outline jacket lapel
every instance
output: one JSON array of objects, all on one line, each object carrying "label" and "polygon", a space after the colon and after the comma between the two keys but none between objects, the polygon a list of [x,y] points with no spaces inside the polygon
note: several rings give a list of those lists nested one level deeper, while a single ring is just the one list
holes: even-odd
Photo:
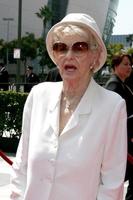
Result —
[{"label": "jacket lapel", "polygon": [[63,134],[69,131],[77,126],[79,122],[80,118],[81,118],[86,115],[90,115],[92,111],[92,107],[93,101],[95,94],[95,81],[92,79],[87,89],[75,111],[69,120],[67,124],[62,133]]}]

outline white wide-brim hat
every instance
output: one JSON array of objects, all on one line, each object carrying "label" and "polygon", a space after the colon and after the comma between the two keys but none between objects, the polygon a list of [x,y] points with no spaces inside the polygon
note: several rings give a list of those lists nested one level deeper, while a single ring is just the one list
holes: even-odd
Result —
[{"label": "white wide-brim hat", "polygon": [[55,64],[57,64],[54,57],[52,48],[53,40],[53,32],[55,28],[60,26],[68,24],[77,25],[81,27],[87,28],[85,29],[92,34],[97,42],[101,48],[101,51],[99,59],[99,64],[100,65],[96,66],[95,71],[96,72],[103,66],[106,60],[107,56],[107,51],[103,41],[101,35],[100,31],[97,25],[95,20],[93,18],[86,14],[82,13],[72,13],[67,15],[63,18],[63,19],[52,27],[49,31],[46,38],[46,47],[49,55],[52,60]]}]

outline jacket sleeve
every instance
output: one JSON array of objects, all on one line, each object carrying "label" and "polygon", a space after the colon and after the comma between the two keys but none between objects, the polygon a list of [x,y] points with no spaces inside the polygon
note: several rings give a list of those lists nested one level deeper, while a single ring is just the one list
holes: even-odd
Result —
[{"label": "jacket sleeve", "polygon": [[23,198],[26,186],[26,177],[27,169],[28,151],[29,142],[30,124],[31,117],[32,101],[32,90],[31,92],[28,96],[25,104],[23,114],[22,129],[22,133],[18,147],[15,160],[14,160],[12,168],[11,181],[11,192],[10,199],[15,200],[23,200]]},{"label": "jacket sleeve", "polygon": [[127,155],[127,118],[125,101],[121,100],[117,106],[116,104],[114,111],[112,111],[112,116],[110,122],[108,125],[107,135],[104,153],[103,160],[101,168],[101,180],[97,198],[97,200],[123,200],[124,180],[126,167]]}]

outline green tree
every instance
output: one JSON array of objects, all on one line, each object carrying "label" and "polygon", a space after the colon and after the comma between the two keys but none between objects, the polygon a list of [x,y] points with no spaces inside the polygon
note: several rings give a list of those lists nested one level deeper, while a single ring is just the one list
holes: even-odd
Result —
[{"label": "green tree", "polygon": [[110,44],[106,47],[107,49],[107,59],[105,64],[97,73],[96,72],[94,76],[98,81],[99,79],[101,83],[102,82],[102,78],[101,76],[102,70],[105,68],[103,67],[109,66],[107,67],[111,68],[112,57],[115,55],[119,54],[120,53],[124,50],[124,46],[121,44]]},{"label": "green tree", "polygon": [[115,55],[119,54],[124,51],[124,47],[123,44],[109,44],[107,47],[107,65],[110,66],[111,66],[112,57]]},{"label": "green tree", "polygon": [[133,59],[133,48],[129,48],[127,51],[127,53],[131,55]]},{"label": "green tree", "polygon": [[5,43],[3,39],[0,39],[0,59],[4,59],[4,55],[6,58],[6,54]]},{"label": "green tree", "polygon": [[37,41],[37,45],[38,47],[37,54],[40,58],[41,56],[40,63],[41,66],[46,65],[50,68],[53,68],[54,66],[54,64],[51,60],[48,54],[46,47],[46,45],[43,38],[38,38]]},{"label": "green tree", "polygon": [[31,60],[37,57],[37,52],[36,50],[38,46],[37,45],[37,39],[36,39],[34,34],[32,33],[28,33],[27,31],[26,36],[22,37],[21,42],[21,50],[22,58],[21,58],[24,62],[26,66],[27,62],[27,59],[30,58]]},{"label": "green tree", "polygon": [[[21,61],[25,62],[24,63],[25,66],[27,64],[27,60],[28,58],[33,59],[37,56],[37,51],[36,53],[37,45],[37,41],[33,33],[26,33],[26,36],[22,37],[21,40]],[[14,48],[17,48],[18,46],[18,40],[16,39],[17,40],[13,40],[9,42],[8,43],[8,44],[5,43],[4,49],[5,48],[7,47],[5,46],[8,45],[9,50],[10,54],[9,61],[13,63],[14,62],[16,61],[13,57]]]},{"label": "green tree", "polygon": [[42,20],[43,24],[43,31],[42,38],[39,38],[38,41],[38,54],[41,58],[40,60],[40,64],[42,68],[42,78],[43,80],[43,75],[44,69],[47,65],[48,68],[52,68],[54,65],[50,58],[49,57],[49,56],[46,49],[46,45],[44,41],[45,41],[46,35],[46,30],[47,22],[49,22],[52,18],[53,14],[52,16],[52,12],[48,6],[45,5],[39,9],[39,12],[35,13],[37,16],[38,17]]},{"label": "green tree", "polygon": [[51,20],[52,18],[52,12],[49,8],[49,7],[45,5],[39,9],[39,12],[35,13],[37,16],[38,17],[41,19],[42,19],[43,23],[43,38],[47,37],[46,36],[46,26],[47,22]]},{"label": "green tree", "polygon": [[[45,43],[43,38],[35,38],[35,35],[32,33],[26,33],[26,35],[25,36],[21,38],[21,60],[24,64],[25,68],[27,64],[27,60],[31,59],[31,60],[36,58],[38,57],[40,58],[40,62],[39,63],[42,68],[42,74],[44,70],[45,65],[46,66],[50,67],[48,68],[52,68],[55,66],[51,60],[47,52]],[[16,63],[16,59],[13,58],[14,47],[15,48],[17,48],[18,44],[18,40],[16,39],[17,40],[13,40],[7,43],[2,40],[0,40],[0,59],[6,61],[6,50],[8,45],[9,53],[9,62],[12,63]]]},{"label": "green tree", "polygon": [[15,63],[15,60],[13,58],[13,50],[12,45],[13,45],[14,48],[14,44],[12,44],[14,42],[5,42],[4,40],[0,40],[0,59],[1,59],[6,63],[7,56],[6,58],[7,54],[7,47],[8,49],[8,59],[9,63]]}]

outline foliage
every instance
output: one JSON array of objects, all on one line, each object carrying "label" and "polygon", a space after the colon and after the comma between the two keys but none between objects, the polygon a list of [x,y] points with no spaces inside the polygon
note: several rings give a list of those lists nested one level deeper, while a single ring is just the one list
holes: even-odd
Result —
[{"label": "foliage", "polygon": [[5,46],[6,42],[5,41],[1,39],[0,42],[0,59],[6,60],[6,44]]},{"label": "foliage", "polygon": [[37,47],[38,45],[37,53],[37,57],[38,55],[41,59],[40,60],[40,65],[44,67],[46,64],[49,68],[53,68],[54,66],[54,64],[51,60],[49,56],[47,51],[45,42],[43,38],[41,37],[42,38],[38,38],[37,41]]},{"label": "foliage", "polygon": [[[26,35],[25,36],[21,38],[21,43],[20,41],[21,47],[21,61],[23,61],[25,66],[26,66],[27,60],[29,57],[31,60],[39,57],[40,59],[40,66],[44,67],[46,64],[50,68],[54,67],[54,65],[49,56],[47,52],[45,43],[43,38],[42,37],[38,38],[35,38],[35,35],[32,33],[26,33]],[[6,51],[8,47],[9,53],[9,62],[12,63],[16,63],[16,59],[13,58],[13,54],[14,48],[17,48],[18,46],[18,40],[13,40],[7,43],[1,40],[0,43],[0,59],[4,59],[2,60],[6,61]]]},{"label": "foliage", "polygon": [[102,82],[100,83],[107,81],[103,79],[106,77],[101,76],[102,70],[107,66],[108,66],[110,70],[111,67],[112,57],[115,55],[119,54],[124,51],[124,48],[123,44],[110,44],[106,47],[107,49],[107,58],[106,62],[103,67],[104,68],[102,68],[94,75],[95,79],[100,80],[97,82]]},{"label": "foliage", "polygon": [[133,59],[133,48],[129,48],[127,51],[127,53],[131,55]]},{"label": "foliage", "polygon": [[[37,46],[36,41],[34,34],[30,33],[26,33],[26,37],[25,35],[21,40],[20,45],[21,43],[21,60],[26,62],[27,58],[29,58],[33,59],[37,56],[36,53]],[[15,48],[19,47],[18,46],[18,40],[16,39],[17,40],[13,40],[9,42],[8,43],[3,41],[1,45],[0,57],[5,61],[6,59],[6,51],[8,47],[9,53],[9,58],[8,58],[10,63],[16,63],[16,59],[13,58],[14,47]]]},{"label": "foliage", "polygon": [[3,51],[4,41],[3,39],[0,39],[0,59],[1,59],[3,55]]},{"label": "foliage", "polygon": [[0,137],[1,137],[5,134],[6,134],[11,138],[17,138],[19,139],[21,134],[22,116],[23,109],[24,105],[25,102],[27,97],[27,93],[20,93],[9,91],[0,91],[0,128]]},{"label": "foliage", "polygon": [[21,53],[22,57],[21,55],[21,60],[23,60],[26,66],[27,58],[29,58],[33,59],[37,57],[37,42],[34,34],[32,33],[28,33],[27,31],[26,36],[22,37],[21,40],[20,44],[21,48]]},{"label": "foliage", "polygon": [[39,9],[39,12],[35,13],[37,16],[38,17],[41,19],[42,19],[43,25],[43,38],[45,38],[46,34],[46,30],[45,32],[46,28],[46,26],[47,22],[51,20],[52,18],[52,12],[48,6],[45,5]]},{"label": "foliage", "polygon": [[109,44],[107,47],[107,62],[106,62],[108,66],[111,66],[112,57],[115,55],[117,55],[121,53],[122,52],[124,52],[124,48],[123,44]]},{"label": "foliage", "polygon": [[49,22],[52,18],[53,14],[52,16],[52,12],[48,6],[45,5],[43,6],[39,9],[39,12],[35,13],[37,16],[38,17],[42,20],[43,24],[43,33],[42,38],[38,39],[38,56],[42,57],[41,58],[40,60],[40,64],[42,67],[42,74],[43,72],[44,67],[46,64],[49,68],[53,68],[54,66],[54,65],[49,56],[46,49],[46,45],[44,39],[45,41],[46,33],[46,26],[47,22]]},{"label": "foliage", "polygon": [[45,22],[49,21],[51,19],[52,15],[52,13],[48,6],[45,5],[38,10],[40,11],[35,14]]}]

